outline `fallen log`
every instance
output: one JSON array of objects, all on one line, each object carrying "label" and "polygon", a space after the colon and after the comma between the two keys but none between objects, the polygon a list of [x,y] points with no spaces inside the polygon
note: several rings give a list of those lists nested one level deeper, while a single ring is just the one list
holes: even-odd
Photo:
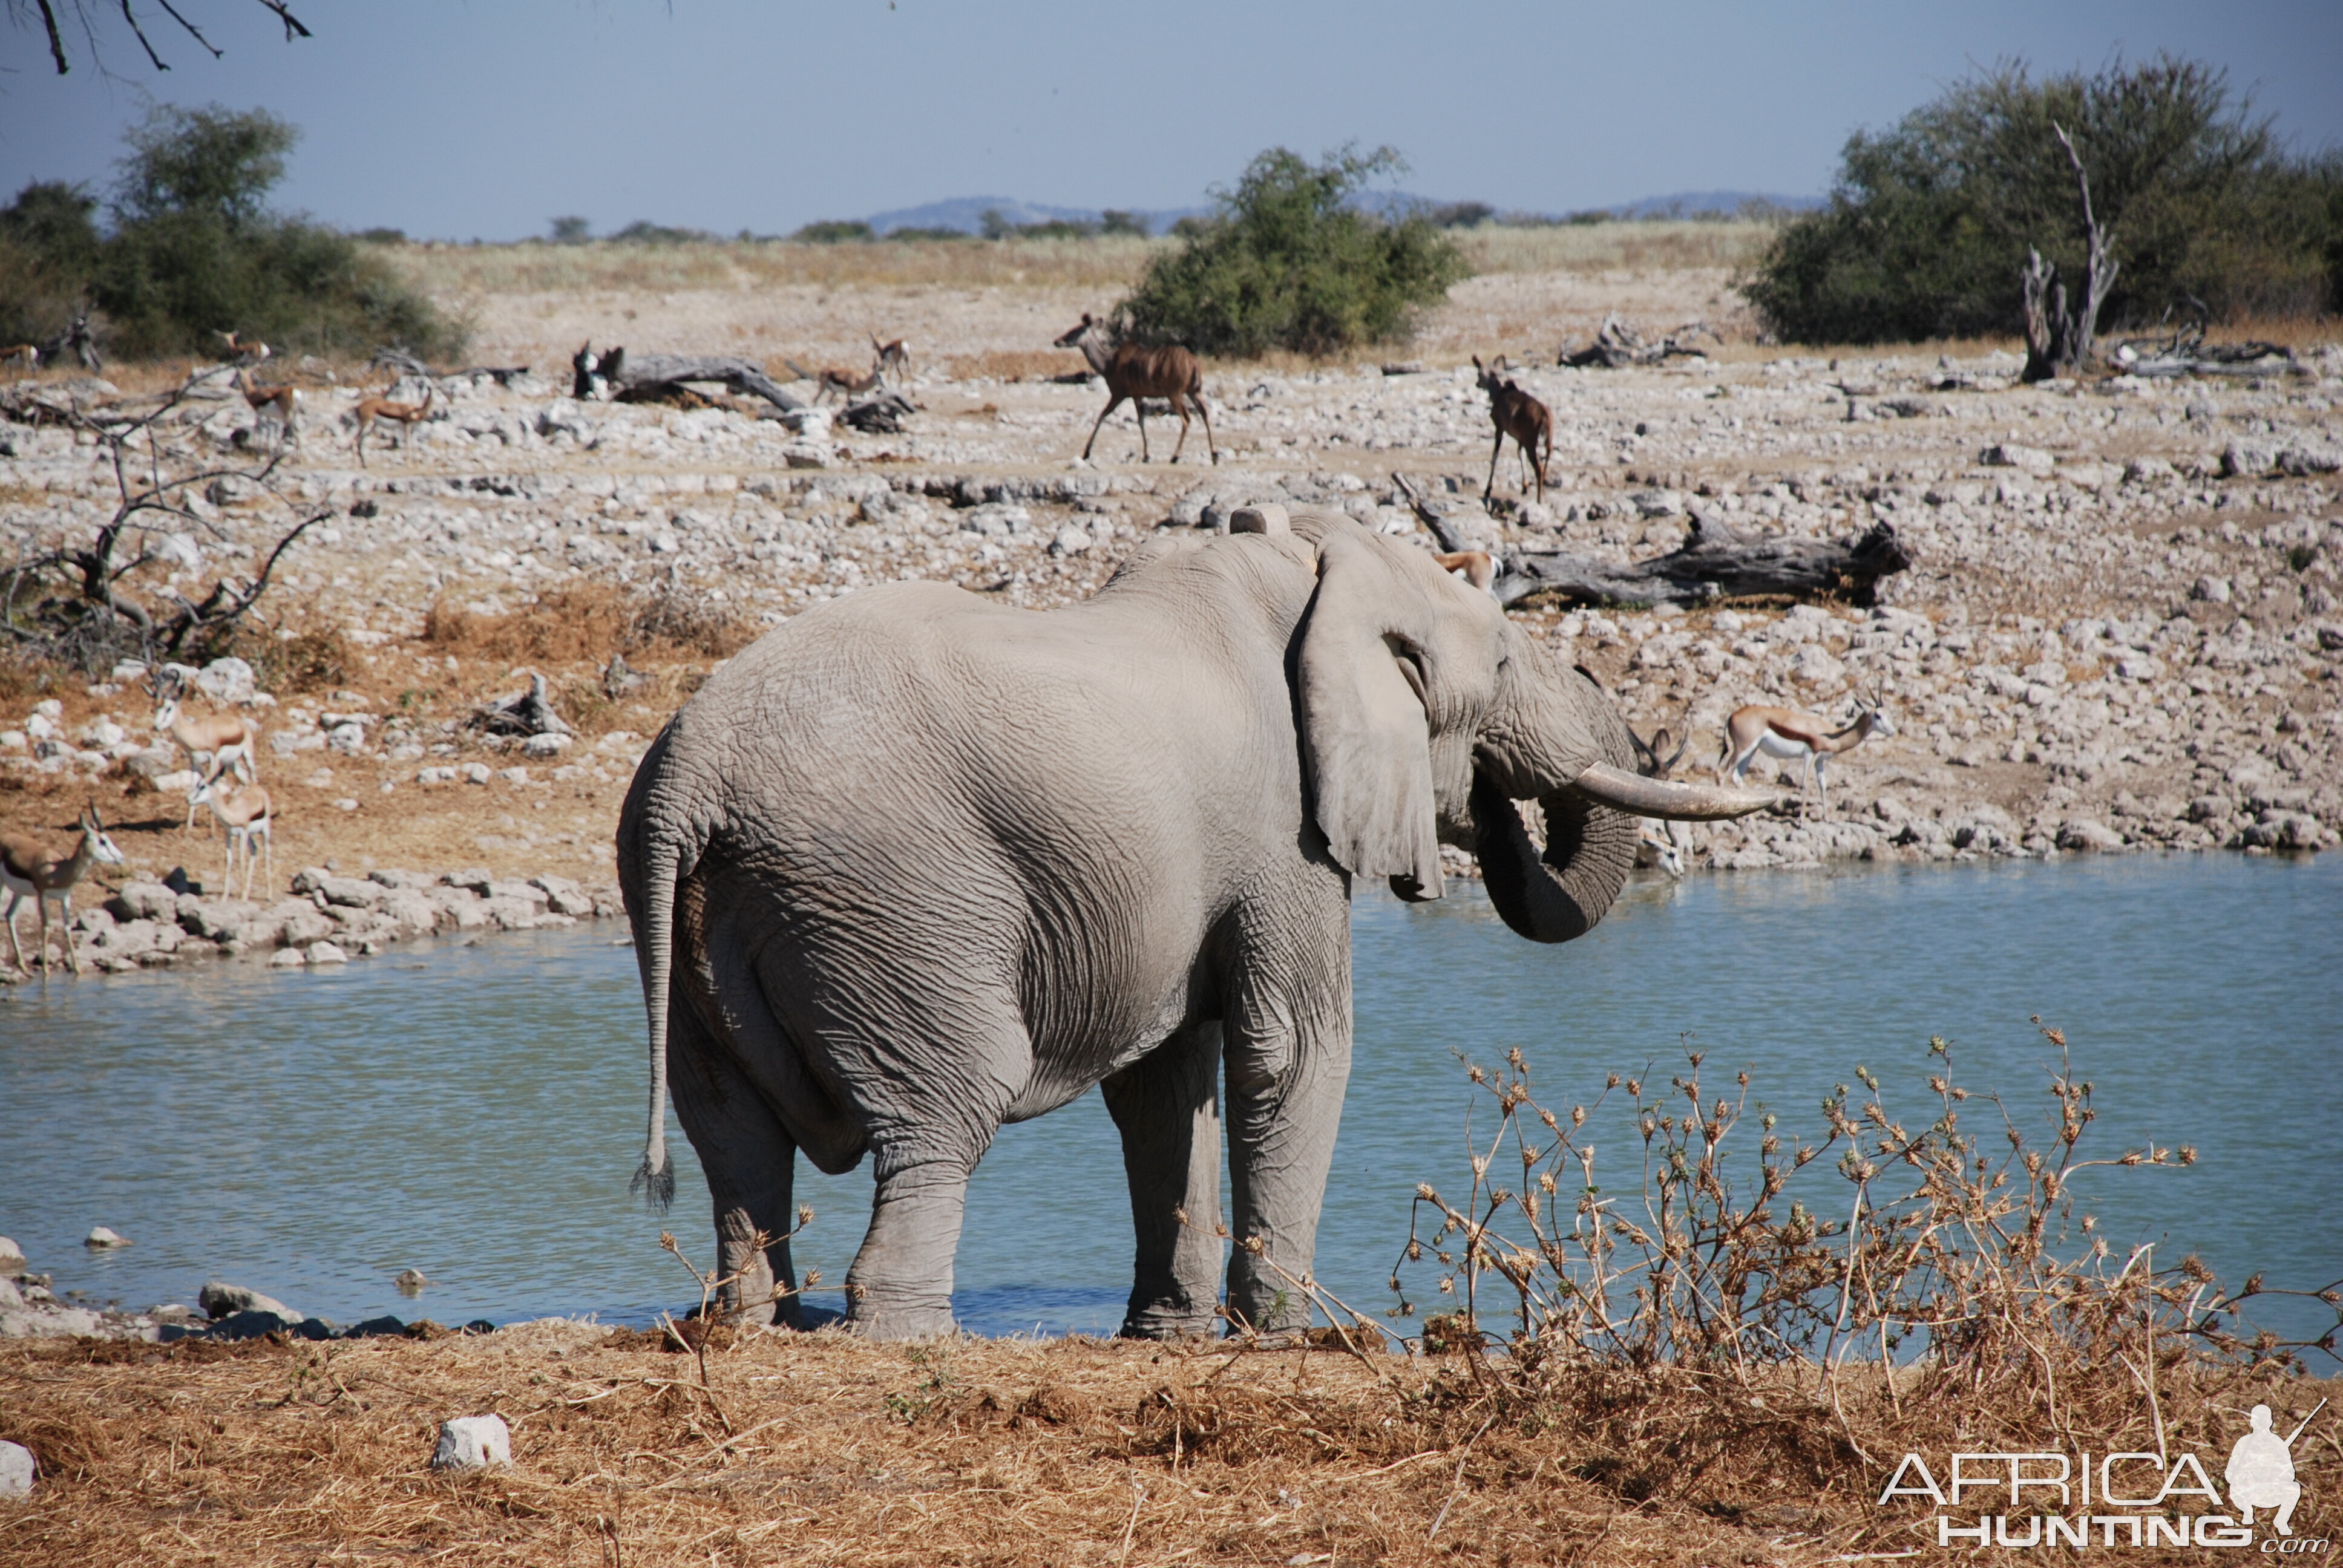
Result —
[{"label": "fallen log", "polygon": [[570,734],[572,729],[557,713],[550,703],[547,681],[541,674],[531,671],[528,689],[495,702],[477,711],[468,722],[469,727],[492,734],[527,738],[543,734]]},{"label": "fallen log", "polygon": [[598,387],[623,390],[693,383],[719,383],[738,394],[759,397],[787,413],[807,406],[751,362],[729,356],[629,355],[622,346],[596,356],[588,344],[573,357],[573,397],[582,400],[594,397]]},{"label": "fallen log", "polygon": [[1614,312],[1607,314],[1591,345],[1574,353],[1565,343],[1557,356],[1557,364],[1563,367],[1618,368],[1660,363],[1673,357],[1705,357],[1704,351],[1692,345],[1694,338],[1703,336],[1721,341],[1715,332],[1702,322],[1688,323],[1654,343],[1648,343]]},{"label": "fallen log", "polygon": [[1508,551],[1493,591],[1501,603],[1513,604],[1535,593],[1552,593],[1574,602],[1695,605],[1721,598],[1774,595],[1805,599],[1829,596],[1867,604],[1879,579],[1909,568],[1914,558],[1888,524],[1879,523],[1856,538],[1841,542],[1790,538],[1748,540],[1712,517],[1695,516],[1688,541],[1675,552],[1623,566],[1564,551]]},{"label": "fallen log", "polygon": [[860,432],[867,434],[900,433],[908,417],[916,411],[916,407],[900,393],[890,391],[866,400],[849,405],[839,417],[840,422]]}]

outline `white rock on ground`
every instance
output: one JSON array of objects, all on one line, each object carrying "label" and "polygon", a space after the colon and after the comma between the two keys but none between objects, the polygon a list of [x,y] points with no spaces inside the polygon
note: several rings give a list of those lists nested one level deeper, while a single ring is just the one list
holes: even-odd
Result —
[{"label": "white rock on ground", "polygon": [[131,1244],[129,1239],[121,1235],[106,1226],[99,1225],[93,1228],[85,1237],[84,1243],[85,1247],[103,1250],[118,1248]]},{"label": "white rock on ground", "polygon": [[451,1419],[443,1422],[432,1464],[437,1469],[470,1470],[510,1465],[509,1429],[501,1417],[492,1414]]},{"label": "white rock on ground", "polygon": [[34,1456],[29,1449],[12,1442],[0,1442],[0,1499],[30,1497],[36,1468]]},{"label": "white rock on ground", "polygon": [[12,1276],[23,1272],[27,1261],[26,1256],[14,1241],[0,1235],[0,1276]]}]

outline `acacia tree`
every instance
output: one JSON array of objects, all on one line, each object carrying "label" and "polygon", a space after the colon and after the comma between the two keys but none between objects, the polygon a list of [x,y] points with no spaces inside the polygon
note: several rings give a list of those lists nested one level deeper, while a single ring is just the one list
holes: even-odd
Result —
[{"label": "acacia tree", "polygon": [[2088,279],[2088,226],[2077,223],[2077,170],[2060,137],[2062,129],[2087,166],[2095,222],[2107,238],[2114,274],[2103,305],[2110,324],[2151,322],[2192,297],[2216,316],[2314,311],[2326,305],[2334,283],[2328,258],[2343,172],[2335,160],[2290,158],[2268,122],[2229,89],[2224,72],[2165,55],[2145,64],[2036,78],[2023,62],[2006,62],[1954,86],[1884,133],[1859,132],[1848,141],[1828,206],[1789,222],[1740,286],[1775,335],[1797,342],[1872,342],[2016,332],[2023,323],[2019,276],[2034,246],[2065,276]]},{"label": "acacia tree", "polygon": [[1256,156],[1232,189],[1216,193],[1220,211],[1210,223],[1175,228],[1184,240],[1178,250],[1153,257],[1136,289],[1116,310],[1121,336],[1145,344],[1180,343],[1205,354],[1253,355],[1273,347],[1318,355],[1405,336],[1417,311],[1441,298],[1466,269],[1457,247],[1420,212],[1391,221],[1361,210],[1357,198],[1372,179],[1406,167],[1389,146],[1363,155],[1344,146],[1315,164],[1282,146]]}]

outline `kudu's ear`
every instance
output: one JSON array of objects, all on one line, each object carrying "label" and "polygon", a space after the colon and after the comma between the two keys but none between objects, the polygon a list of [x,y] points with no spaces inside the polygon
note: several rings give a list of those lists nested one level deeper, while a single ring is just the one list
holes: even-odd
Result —
[{"label": "kudu's ear", "polygon": [[1318,588],[1304,624],[1294,675],[1315,817],[1333,858],[1355,876],[1387,877],[1403,898],[1433,899],[1443,891],[1422,657],[1428,646],[1433,610],[1423,588],[1383,558],[1354,526],[1330,528],[1320,545]]}]

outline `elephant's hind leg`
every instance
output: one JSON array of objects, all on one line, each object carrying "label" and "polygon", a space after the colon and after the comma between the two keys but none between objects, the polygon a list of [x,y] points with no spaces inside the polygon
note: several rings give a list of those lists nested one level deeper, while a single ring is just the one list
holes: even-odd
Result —
[{"label": "elephant's hind leg", "polygon": [[1130,1338],[1169,1339],[1207,1333],[1214,1322],[1223,1246],[1215,1228],[1220,1217],[1221,1143],[1217,1091],[1221,1048],[1220,1025],[1210,1021],[1193,1026],[1101,1085],[1102,1097],[1121,1134],[1137,1241],[1135,1278],[1121,1333]]},{"label": "elephant's hind leg", "polygon": [[669,1043],[670,1083],[678,1115],[700,1161],[712,1197],[719,1275],[738,1277],[720,1290],[719,1300],[727,1315],[750,1322],[800,1325],[787,1237],[793,1225],[794,1141],[723,1046],[712,1037],[689,1006],[675,1009]]}]

